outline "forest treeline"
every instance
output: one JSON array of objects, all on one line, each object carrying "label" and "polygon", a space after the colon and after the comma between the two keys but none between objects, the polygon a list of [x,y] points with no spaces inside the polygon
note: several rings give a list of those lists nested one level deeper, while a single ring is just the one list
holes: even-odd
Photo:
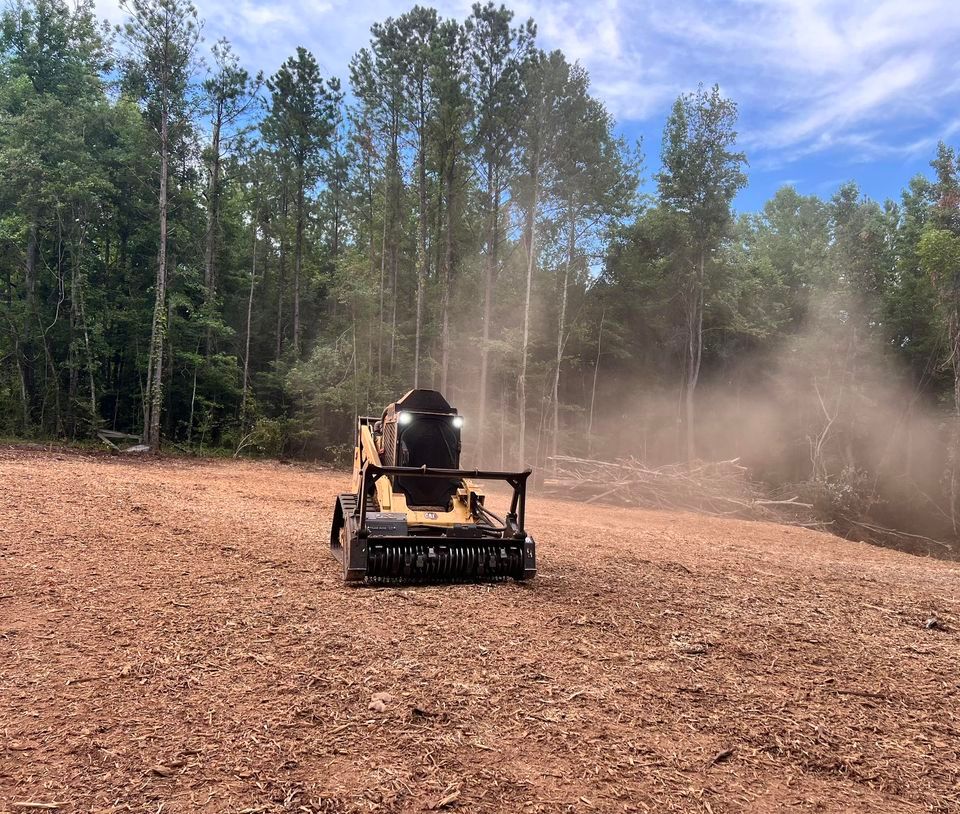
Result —
[{"label": "forest treeline", "polygon": [[960,166],[953,148],[940,144],[928,176],[915,177],[897,201],[871,202],[850,182],[826,200],[784,187],[757,213],[735,214],[732,202],[747,183],[747,157],[737,146],[737,106],[713,85],[679,95],[664,125],[657,172],[647,177],[640,145],[626,145],[581,65],[537,46],[536,25],[493,3],[476,4],[466,20],[445,19],[426,6],[377,24],[341,76],[322,76],[315,55],[302,46],[270,74],[251,74],[225,40],[206,44],[198,11],[186,0],[127,0],[127,23],[114,29],[98,20],[90,0],[14,0],[0,22],[0,436],[93,439],[98,429],[130,432],[149,446],[342,459],[352,447],[353,416],[376,412],[411,386],[438,388],[467,415],[465,458],[476,464],[549,468],[550,455],[635,456],[653,463],[738,456],[773,489],[803,490],[844,533],[888,526],[948,541],[960,538]]}]

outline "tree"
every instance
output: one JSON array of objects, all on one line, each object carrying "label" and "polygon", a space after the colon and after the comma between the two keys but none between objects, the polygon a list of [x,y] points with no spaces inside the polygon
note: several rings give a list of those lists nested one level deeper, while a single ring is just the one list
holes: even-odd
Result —
[{"label": "tree", "polygon": [[471,127],[472,148],[479,163],[483,215],[484,265],[484,284],[478,403],[477,442],[477,462],[482,465],[484,460],[493,295],[498,271],[501,235],[501,209],[503,192],[509,188],[515,160],[515,144],[522,100],[521,67],[533,45],[536,29],[531,19],[519,27],[512,27],[513,12],[501,5],[498,9],[491,0],[485,5],[476,2],[466,23],[471,71],[472,102],[474,117]]},{"label": "tree", "polygon": [[[260,252],[260,232],[267,234],[271,212],[267,198],[267,191],[272,168],[267,154],[262,150],[252,150],[243,164],[244,176],[245,207],[249,213],[251,253],[249,281],[244,324],[244,346],[242,354],[243,362],[240,411],[242,419],[246,419],[248,411],[248,397],[250,389],[251,363],[251,345],[253,326],[255,292],[258,281],[258,259]],[[260,271],[261,278],[266,276]]]},{"label": "tree", "polygon": [[[221,174],[224,155],[229,153],[251,125],[244,118],[250,113],[255,102],[260,79],[252,80],[247,71],[242,68],[228,41],[222,38],[213,47],[214,70],[202,83],[206,110],[210,118],[211,136],[206,158],[208,175],[207,200],[207,221],[204,262],[204,282],[207,307],[211,309],[215,301],[217,288],[217,243],[218,239]],[[207,330],[206,355],[211,351],[212,332]]]},{"label": "tree", "polygon": [[892,344],[899,349],[912,370],[915,385],[930,395],[942,386],[938,360],[942,343],[942,323],[933,282],[918,253],[920,241],[932,220],[934,187],[928,179],[922,176],[915,176],[902,193],[899,204],[892,211],[891,246],[895,259],[889,285],[883,294],[885,306],[884,321],[890,328]]},{"label": "tree", "polygon": [[401,56],[404,94],[408,101],[407,111],[409,128],[412,135],[416,166],[417,208],[417,257],[414,355],[413,364],[413,386],[419,388],[424,297],[429,261],[427,252],[428,230],[428,207],[427,164],[429,131],[428,120],[435,105],[431,70],[436,42],[438,19],[436,11],[416,5],[413,10],[398,19],[397,26],[404,49]]},{"label": "tree", "polygon": [[148,115],[156,127],[159,162],[158,197],[159,205],[158,248],[154,306],[144,406],[143,443],[153,448],[160,445],[160,422],[163,399],[163,364],[167,314],[168,187],[171,155],[180,140],[184,139],[190,126],[189,94],[196,47],[200,36],[200,26],[196,9],[189,0],[123,0],[122,6],[130,16],[123,31],[127,47],[124,64],[128,86],[146,103]]},{"label": "tree", "polygon": [[753,220],[751,227],[753,249],[776,273],[791,293],[787,317],[794,327],[800,327],[808,312],[810,294],[816,290],[822,290],[828,283],[828,259],[830,239],[830,209],[827,203],[815,196],[802,196],[792,187],[783,187],[764,205],[761,215]]},{"label": "tree", "polygon": [[954,150],[941,142],[938,146],[937,156],[931,164],[937,176],[933,189],[934,204],[930,215],[930,222],[922,235],[917,250],[922,267],[929,277],[936,295],[938,308],[946,336],[945,359],[942,363],[952,371],[952,413],[948,467],[950,512],[955,533],[960,531],[960,416],[960,179],[960,162]]},{"label": "tree", "polygon": [[321,173],[326,187],[321,201],[323,220],[329,224],[329,251],[335,263],[341,252],[345,232],[351,169],[352,169],[351,157],[347,148],[349,137],[343,112],[344,95],[339,80],[333,77],[328,84],[333,116],[328,152],[323,164]]},{"label": "tree", "polygon": [[661,203],[681,214],[687,225],[689,256],[677,271],[684,280],[686,348],[682,389],[685,408],[686,453],[689,461],[695,459],[695,392],[700,376],[703,351],[703,329],[704,297],[708,268],[731,220],[731,204],[738,191],[744,187],[747,179],[742,169],[747,160],[744,154],[735,150],[737,105],[723,97],[715,84],[709,91],[700,86],[695,93],[682,95],[676,100],[664,131],[661,157],[663,170],[656,176]]},{"label": "tree", "polygon": [[370,133],[370,149],[378,141],[383,159],[382,178],[383,193],[377,345],[377,384],[383,381],[383,334],[386,321],[385,313],[388,275],[392,293],[390,306],[391,314],[388,366],[389,373],[394,371],[396,344],[397,294],[402,184],[400,165],[400,134],[406,103],[403,91],[403,45],[397,22],[389,17],[385,22],[374,24],[371,29],[372,40],[370,49],[363,49],[355,56],[350,65],[351,85],[359,103],[356,116]]},{"label": "tree", "polygon": [[296,56],[288,58],[266,84],[271,94],[269,112],[262,127],[265,138],[277,150],[279,159],[291,168],[295,198],[295,219],[293,302],[293,351],[295,358],[301,354],[301,294],[306,216],[306,193],[319,180],[321,154],[327,147],[334,127],[335,111],[331,97],[320,75],[317,63],[312,53],[298,46]]},{"label": "tree", "polygon": [[557,114],[562,124],[557,137],[556,170],[551,178],[550,193],[560,209],[557,231],[564,263],[560,283],[551,403],[552,409],[552,455],[557,456],[560,432],[560,382],[564,351],[568,336],[567,309],[570,284],[578,274],[585,280],[593,257],[601,255],[596,243],[612,223],[626,214],[633,202],[637,180],[634,173],[639,158],[627,157],[625,145],[613,135],[613,120],[603,105],[589,94],[589,76],[580,66],[574,66],[569,72]]},{"label": "tree", "polygon": [[462,206],[460,191],[462,184],[465,137],[464,128],[469,116],[469,101],[466,83],[466,33],[464,27],[453,19],[439,23],[434,40],[431,82],[434,88],[434,106],[430,117],[437,172],[441,181],[438,193],[438,205],[442,212],[443,237],[437,236],[438,245],[442,239],[440,329],[440,390],[447,392],[451,351],[449,316],[450,301],[455,271],[455,235],[459,212]]},{"label": "tree", "polygon": [[938,146],[929,173],[913,178],[895,203],[871,201],[851,182],[823,198],[783,187],[755,213],[731,213],[746,162],[734,143],[736,108],[712,89],[680,97],[667,124],[657,198],[637,195],[638,154],[624,145],[581,65],[535,49],[533,23],[519,24],[505,6],[477,5],[464,21],[422,7],[373,25],[369,43],[350,63],[351,94],[321,77],[312,56],[299,51],[272,77],[262,122],[253,81],[224,42],[216,45],[206,74],[191,62],[200,27],[189,6],[141,0],[117,38],[121,61],[112,62],[113,35],[98,22],[89,0],[13,0],[0,14],[0,434],[79,439],[105,427],[189,447],[343,459],[356,413],[372,414],[412,384],[439,388],[469,413],[475,463],[492,463],[495,436],[501,463],[542,464],[553,455],[637,456],[658,464],[739,456],[755,479],[810,495],[836,529],[898,528],[940,539],[960,540],[960,297],[960,169],[954,147]]},{"label": "tree", "polygon": [[[0,157],[0,240],[7,245],[7,299],[0,307],[0,323],[8,328],[16,372],[20,432],[32,432],[38,420],[42,432],[49,416],[56,435],[77,434],[77,390],[82,367],[89,385],[85,419],[92,427],[98,420],[94,351],[91,341],[91,323],[84,305],[89,237],[98,216],[97,200],[108,187],[96,148],[96,122],[105,107],[101,74],[109,68],[108,40],[94,16],[92,3],[82,2],[73,7],[57,0],[14,3],[0,15]],[[69,303],[68,399],[65,411],[60,391],[60,365],[54,346],[64,299]],[[44,268],[51,269],[57,306],[46,314]]]},{"label": "tree", "polygon": [[529,355],[531,295],[539,251],[538,230],[542,197],[547,184],[556,182],[560,135],[566,125],[564,121],[564,107],[568,106],[567,94],[573,90],[571,83],[571,69],[561,52],[555,51],[548,55],[536,49],[523,64],[523,85],[526,104],[518,138],[520,170],[516,179],[518,189],[515,196],[524,208],[523,240],[526,250],[526,268],[518,388],[519,442],[518,459],[521,466],[527,463],[527,372]]}]

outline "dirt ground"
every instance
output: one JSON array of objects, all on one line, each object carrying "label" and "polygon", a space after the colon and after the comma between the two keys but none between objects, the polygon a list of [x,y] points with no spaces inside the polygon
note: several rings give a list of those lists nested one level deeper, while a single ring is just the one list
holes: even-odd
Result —
[{"label": "dirt ground", "polygon": [[[960,812],[960,568],[794,528],[532,499],[527,525],[537,538],[540,574],[532,584],[344,589],[327,543],[332,500],[345,483],[344,475],[277,464],[137,460],[0,448],[0,811],[271,812],[401,812],[440,809],[473,812],[928,812]],[[389,693],[383,711],[368,708],[375,693]]]}]

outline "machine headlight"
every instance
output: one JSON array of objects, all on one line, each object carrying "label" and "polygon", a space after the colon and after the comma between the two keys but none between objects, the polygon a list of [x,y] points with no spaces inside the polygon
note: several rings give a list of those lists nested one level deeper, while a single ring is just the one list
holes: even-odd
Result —
[{"label": "machine headlight", "polygon": [[464,421],[463,417],[459,416],[455,416],[452,420],[453,427],[459,429],[463,427]]},{"label": "machine headlight", "polygon": [[409,424],[413,421],[413,414],[409,412],[405,411],[398,412],[398,424],[401,426],[405,426]]}]

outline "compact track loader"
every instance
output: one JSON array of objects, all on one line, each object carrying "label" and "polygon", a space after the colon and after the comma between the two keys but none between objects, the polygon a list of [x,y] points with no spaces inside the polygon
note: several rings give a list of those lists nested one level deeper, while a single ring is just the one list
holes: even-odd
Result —
[{"label": "compact track loader", "polygon": [[[535,542],[524,530],[526,483],[532,471],[514,472],[460,470],[462,418],[438,391],[415,389],[387,407],[380,418],[360,416],[357,423],[351,492],[337,496],[331,532],[331,551],[343,568],[344,582],[438,581],[525,580],[536,575]],[[485,508],[483,494],[473,482],[483,480],[504,480],[513,490],[510,511],[501,519]]]}]

